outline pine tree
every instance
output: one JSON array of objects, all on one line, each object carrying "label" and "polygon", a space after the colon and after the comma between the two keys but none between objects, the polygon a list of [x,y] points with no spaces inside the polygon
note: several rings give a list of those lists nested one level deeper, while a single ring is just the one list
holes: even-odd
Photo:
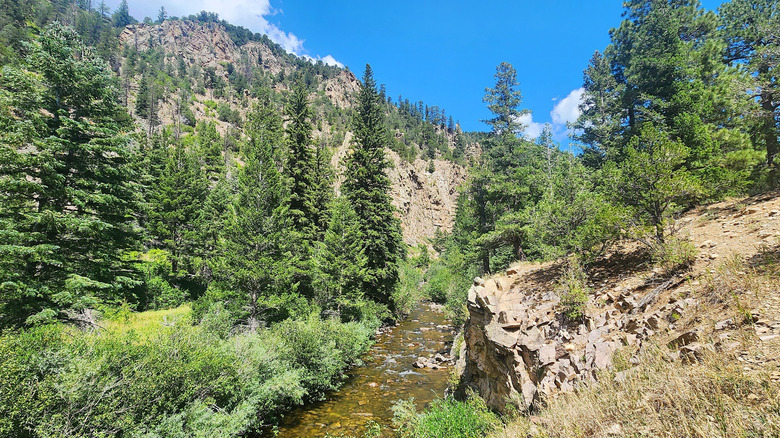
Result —
[{"label": "pine tree", "polygon": [[312,126],[310,122],[311,115],[308,103],[308,95],[304,83],[299,81],[294,88],[285,111],[289,122],[286,129],[288,152],[284,170],[289,184],[289,207],[287,211],[290,217],[291,229],[290,235],[292,252],[288,261],[299,292],[310,299],[313,295],[313,266],[312,255],[313,247],[318,235],[317,222],[317,212],[315,212],[315,179],[312,149]]},{"label": "pine tree", "polygon": [[609,62],[597,50],[592,57],[588,66],[584,73],[584,91],[580,107],[581,113],[574,125],[576,138],[587,146],[582,153],[586,163],[593,167],[599,167],[610,153],[614,154],[618,153],[623,128],[622,124],[624,117],[620,101],[621,90],[617,81],[612,74]]},{"label": "pine tree", "polygon": [[290,182],[289,212],[294,229],[309,241],[313,241],[316,231],[314,222],[313,187],[314,177],[313,170],[311,113],[309,108],[307,91],[303,83],[299,81],[294,88],[286,109],[286,114],[289,122],[286,129],[288,150],[285,173]]},{"label": "pine tree", "polygon": [[199,122],[196,126],[196,134],[195,138],[197,155],[200,157],[203,168],[209,180],[214,181],[218,180],[225,167],[225,161],[223,155],[223,139],[217,130],[215,122]]},{"label": "pine tree", "polygon": [[735,65],[745,65],[751,73],[752,84],[747,88],[759,101],[760,108],[757,112],[759,123],[759,134],[766,150],[766,162],[768,166],[776,167],[775,158],[779,150],[778,141],[780,134],[780,88],[777,78],[780,67],[780,7],[775,0],[733,0],[722,5],[719,10],[721,21],[721,34],[727,45],[725,56],[728,63]]},{"label": "pine tree", "polygon": [[197,160],[180,145],[167,153],[164,171],[160,174],[150,193],[148,222],[148,226],[154,245],[167,250],[171,255],[172,270],[175,275],[184,274],[194,274],[188,262],[193,254],[198,239],[197,234],[196,221],[203,205],[203,201],[207,194],[208,182],[203,173]]},{"label": "pine tree", "polygon": [[334,196],[333,185],[334,175],[334,171],[331,165],[331,154],[325,141],[321,141],[316,147],[313,159],[313,185],[312,189],[313,199],[313,221],[317,231],[316,240],[321,241],[330,223],[330,206]]},{"label": "pine tree", "polygon": [[634,225],[638,227],[647,226],[657,242],[663,244],[666,234],[666,224],[673,211],[686,205],[701,192],[701,187],[686,169],[681,166],[689,152],[681,141],[671,139],[667,133],[648,123],[643,126],[638,135],[633,137],[625,149],[626,158],[619,165],[609,166],[607,173],[612,179],[611,185],[618,201],[629,207]]},{"label": "pine tree", "polygon": [[250,330],[258,329],[265,316],[263,312],[269,307],[271,298],[292,285],[288,269],[288,229],[290,224],[287,211],[283,179],[275,159],[275,151],[283,143],[281,119],[276,111],[267,100],[258,104],[248,116],[247,124],[246,165],[239,170],[237,181],[237,195],[231,206],[222,241],[222,255],[215,263],[216,276],[222,284],[224,295],[218,298],[227,302],[235,317],[244,322]]},{"label": "pine tree", "polygon": [[387,141],[384,125],[382,106],[370,65],[367,65],[357,98],[357,103],[353,123],[355,135],[352,150],[346,161],[345,180],[342,187],[342,192],[350,202],[361,224],[364,241],[364,252],[367,258],[366,269],[366,279],[362,287],[365,296],[383,304],[390,304],[390,298],[398,279],[398,263],[405,255],[400,228],[400,222],[394,215],[395,211],[389,195],[390,181],[386,174],[389,164],[385,157],[384,152]]},{"label": "pine tree", "polygon": [[122,0],[119,6],[112,16],[115,27],[123,28],[128,25],[137,22],[129,13],[129,8],[127,0]]},{"label": "pine tree", "polygon": [[129,298],[135,283],[132,269],[122,257],[122,252],[135,246],[138,236],[132,224],[136,203],[127,139],[121,132],[129,128],[127,115],[117,104],[117,89],[113,75],[107,64],[83,44],[73,30],[56,23],[47,27],[32,45],[27,69],[7,68],[2,73],[0,91],[0,185],[0,245],[3,249],[0,259],[0,283],[3,289],[2,314],[7,316],[0,324],[37,323],[57,317],[89,321],[89,310],[101,302],[111,302]]},{"label": "pine tree", "polygon": [[357,215],[344,197],[335,200],[332,206],[330,222],[317,252],[316,260],[318,276],[315,284],[317,293],[316,302],[324,309],[336,310],[340,315],[344,311],[348,312],[348,306],[362,298],[362,289],[367,261],[361,228]]},{"label": "pine tree", "polygon": [[515,136],[521,132],[524,127],[519,120],[520,116],[527,114],[528,110],[520,110],[519,106],[522,101],[522,97],[517,80],[517,72],[510,63],[502,62],[497,68],[494,77],[496,82],[494,88],[486,88],[483,102],[487,104],[488,109],[493,113],[494,117],[485,121],[491,128],[493,134],[497,136]]}]

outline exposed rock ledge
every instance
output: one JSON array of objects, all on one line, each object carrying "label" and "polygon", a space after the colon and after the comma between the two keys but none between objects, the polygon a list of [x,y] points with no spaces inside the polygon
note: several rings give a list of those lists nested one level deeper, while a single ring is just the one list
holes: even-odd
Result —
[{"label": "exposed rock ledge", "polygon": [[[537,402],[574,389],[578,382],[595,379],[598,371],[611,367],[614,352],[622,345],[640,346],[642,342],[657,331],[666,329],[696,303],[692,300],[680,300],[671,294],[660,294],[680,282],[674,279],[661,282],[649,281],[630,287],[603,288],[591,297],[590,315],[582,324],[574,325],[565,322],[558,311],[560,299],[554,291],[526,283],[526,277],[544,272],[544,268],[526,267],[524,273],[512,268],[503,276],[487,280],[476,278],[469,292],[468,302],[469,318],[464,329],[464,341],[460,356],[461,391],[468,387],[476,390],[491,408],[504,412],[511,404],[525,410]],[[698,341],[696,332],[688,332],[674,340],[682,354],[696,355],[703,346]]]}]

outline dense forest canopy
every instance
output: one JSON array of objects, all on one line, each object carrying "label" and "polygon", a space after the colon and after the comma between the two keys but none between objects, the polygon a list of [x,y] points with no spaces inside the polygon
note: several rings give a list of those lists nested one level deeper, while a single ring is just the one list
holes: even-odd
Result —
[{"label": "dense forest canopy", "polygon": [[[460,192],[454,230],[430,241],[440,256],[426,272],[424,291],[428,298],[446,302],[453,318],[462,323],[466,286],[474,276],[492,273],[519,259],[548,259],[577,254],[585,267],[619,239],[632,239],[646,246],[648,257],[674,271],[690,262],[688,243],[675,233],[674,217],[692,206],[728,196],[776,189],[780,102],[777,79],[780,56],[780,7],[775,0],[733,0],[710,12],[694,0],[626,0],[624,20],[610,32],[611,44],[594,53],[584,73],[581,115],[571,128],[582,154],[561,151],[548,128],[535,142],[522,137],[522,96],[515,67],[502,62],[485,92],[490,132],[466,134],[443,108],[388,96],[367,65],[350,103],[338,106],[319,86],[345,71],[291,55],[267,38],[203,12],[181,20],[223,29],[236,46],[259,42],[274,56],[275,72],[260,57],[208,66],[175,58],[151,37],[142,50],[119,42],[125,26],[138,24],[124,0],[116,11],[86,1],[0,0],[0,358],[0,436],[167,436],[219,429],[236,437],[269,425],[281,409],[317,398],[340,383],[345,368],[356,362],[381,322],[404,316],[417,300],[423,270],[430,262],[426,245],[409,257],[391,195],[386,148],[410,161],[444,159],[469,167],[469,179]],[[156,334],[105,331],[102,325],[137,311],[186,309],[186,323]],[[351,137],[338,192],[332,153]],[[175,21],[162,7],[156,21],[146,20],[145,27]]]}]

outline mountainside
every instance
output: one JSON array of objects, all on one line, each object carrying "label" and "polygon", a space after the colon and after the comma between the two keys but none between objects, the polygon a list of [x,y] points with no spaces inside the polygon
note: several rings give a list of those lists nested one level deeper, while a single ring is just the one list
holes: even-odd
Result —
[{"label": "mountainside", "polygon": [[[478,390],[489,406],[505,413],[515,408],[537,410],[549,406],[566,410],[571,419],[555,418],[555,411],[536,419],[536,435],[542,430],[554,430],[563,437],[574,433],[564,427],[577,427],[595,436],[617,436],[608,430],[644,430],[655,437],[663,420],[651,414],[641,414],[649,429],[613,414],[606,405],[594,414],[572,409],[591,409],[584,397],[614,398],[616,404],[627,405],[635,402],[629,392],[639,386],[644,391],[658,391],[670,410],[679,397],[696,397],[696,391],[712,391],[711,400],[719,400],[718,388],[689,388],[680,393],[650,386],[672,384],[653,380],[644,373],[661,373],[662,366],[653,365],[653,357],[684,368],[673,372],[685,376],[697,376],[717,365],[724,377],[736,367],[746,380],[756,379],[767,383],[767,393],[776,396],[780,375],[780,297],[777,292],[777,250],[780,231],[780,199],[774,194],[700,207],[677,220],[680,235],[689,237],[698,254],[688,270],[670,271],[647,264],[641,247],[627,242],[596,262],[580,285],[586,296],[581,306],[582,318],[570,319],[565,314],[570,307],[571,269],[565,262],[519,263],[504,273],[487,279],[476,278],[467,298],[469,316],[460,353],[461,390],[468,387]],[[745,389],[751,394],[746,406],[760,416],[763,409],[772,409],[761,390]],[[777,431],[780,426],[773,418],[754,430]],[[576,394],[556,405],[555,400],[578,389]],[[703,427],[711,427],[705,418],[692,417],[685,421],[702,421]],[[513,433],[520,433],[528,424],[518,425]],[[592,392],[584,389],[598,381]]]},{"label": "mountainside", "polygon": [[[350,116],[359,82],[352,71],[310,62],[286,53],[274,44],[263,40],[237,44],[220,24],[191,21],[168,20],[156,25],[136,24],[127,26],[119,36],[122,56],[118,70],[128,109],[147,133],[159,132],[167,127],[177,135],[198,122],[213,122],[222,136],[241,135],[242,120],[253,103],[257,102],[256,87],[268,85],[275,93],[274,100],[281,103],[290,90],[290,77],[300,78],[309,85],[314,117],[314,142],[328,146],[332,154],[331,163],[337,171],[337,190],[341,180],[339,175],[352,138]],[[437,230],[451,231],[459,187],[466,179],[466,168],[440,155],[431,163],[415,155],[412,160],[388,148],[387,157],[393,164],[390,174],[393,204],[399,209],[404,241],[409,245],[425,244]],[[156,65],[155,81],[158,88],[148,111],[139,111],[143,82],[152,80],[146,72],[150,65]],[[406,139],[410,133],[396,127],[389,132],[390,138],[401,139],[410,148],[422,151],[425,146]],[[446,139],[446,148],[455,149],[455,135],[437,127],[437,135]],[[387,105],[388,111],[398,111],[393,105]]]}]

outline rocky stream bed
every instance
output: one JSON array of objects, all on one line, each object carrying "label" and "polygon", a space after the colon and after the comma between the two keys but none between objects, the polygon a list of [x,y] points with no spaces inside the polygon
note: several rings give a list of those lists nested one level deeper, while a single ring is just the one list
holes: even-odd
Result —
[{"label": "rocky stream bed", "polygon": [[363,365],[349,371],[350,377],[340,390],[328,395],[324,401],[301,407],[286,414],[279,427],[277,438],[322,437],[326,435],[360,435],[370,420],[382,426],[383,436],[393,436],[390,425],[393,414],[391,408],[396,401],[413,397],[420,409],[435,399],[444,397],[450,366],[448,355],[454,335],[453,328],[446,319],[441,309],[434,305],[425,303],[397,325],[381,330],[376,339],[376,343],[363,358]]}]

